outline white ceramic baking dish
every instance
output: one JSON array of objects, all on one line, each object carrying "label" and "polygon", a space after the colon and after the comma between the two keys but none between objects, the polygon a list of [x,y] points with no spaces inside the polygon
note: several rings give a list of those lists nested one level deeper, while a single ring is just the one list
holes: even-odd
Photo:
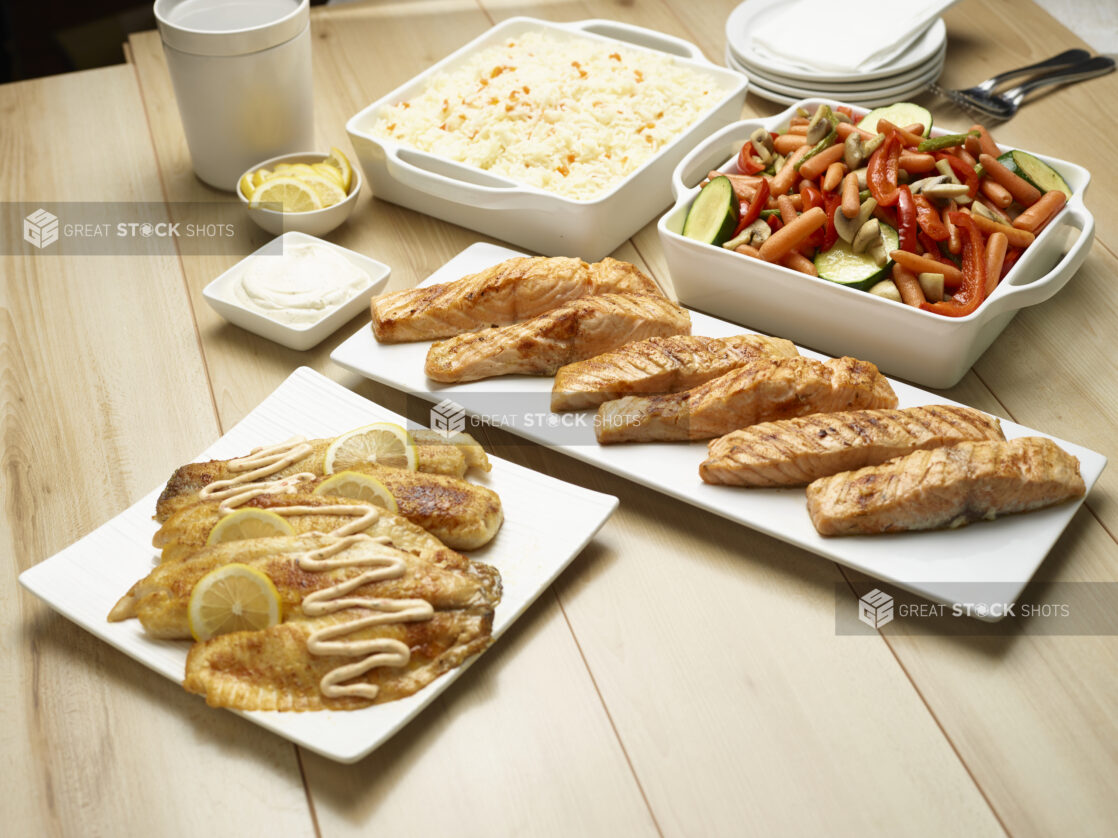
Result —
[{"label": "white ceramic baking dish", "polygon": [[[1064,211],[1035,240],[989,298],[972,315],[951,319],[683,237],[681,232],[687,211],[707,173],[713,169],[736,171],[737,150],[759,125],[773,132],[784,128],[799,107],[813,113],[819,104],[840,105],[834,100],[814,98],[800,101],[782,113],[766,119],[741,121],[717,131],[687,155],[672,174],[672,187],[677,201],[657,225],[674,287],[683,304],[833,355],[850,355],[874,362],[884,372],[928,387],[945,388],[957,383],[1020,309],[1043,302],[1059,291],[1080,267],[1094,238],[1094,220],[1082,202],[1090,177],[1087,170],[1070,162],[1035,154],[1062,174],[1074,193]],[[933,136],[950,132],[933,128]]]},{"label": "white ceramic baking dish", "polygon": [[[671,203],[670,178],[673,169],[698,139],[740,118],[747,82],[742,75],[710,63],[694,44],[665,34],[610,20],[587,20],[571,23],[558,23],[523,17],[508,19],[353,116],[346,127],[361,166],[371,184],[374,196],[547,255],[579,256],[592,262],[610,253]],[[710,76],[727,91],[716,106],[613,189],[594,201],[577,201],[371,135],[382,107],[419,95],[434,75],[455,69],[479,51],[527,31],[539,30],[608,43],[625,42],[626,46],[667,53],[678,63]]]}]

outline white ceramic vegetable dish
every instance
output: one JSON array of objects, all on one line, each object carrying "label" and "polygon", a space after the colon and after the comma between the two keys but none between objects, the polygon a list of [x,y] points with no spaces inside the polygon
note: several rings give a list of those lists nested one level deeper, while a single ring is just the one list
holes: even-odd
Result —
[{"label": "white ceramic vegetable dish", "polygon": [[[742,75],[710,63],[694,44],[661,33],[613,21],[591,20],[562,24],[520,16],[505,21],[359,112],[346,125],[359,161],[377,197],[504,240],[546,255],[574,255],[596,261],[616,248],[671,203],[670,178],[672,170],[698,139],[740,118],[747,81]],[[688,128],[610,190],[594,200],[574,200],[373,135],[373,128],[384,107],[421,95],[434,77],[450,72],[470,61],[478,52],[530,31],[541,31],[560,38],[579,39],[668,54],[674,64],[696,70],[726,92]]]},{"label": "white ceramic vegetable dish", "polygon": [[[1040,233],[986,301],[971,315],[955,318],[929,312],[684,237],[681,233],[687,212],[709,170],[737,171],[735,161],[740,146],[759,125],[770,131],[783,130],[799,107],[813,113],[819,104],[841,105],[831,99],[806,99],[769,119],[740,121],[713,133],[682,160],[671,178],[676,204],[659,220],[658,227],[672,281],[681,301],[689,306],[794,341],[830,355],[850,355],[875,362],[883,372],[929,387],[943,388],[955,385],[1022,308],[1042,303],[1059,291],[1082,265],[1094,237],[1094,220],[1083,203],[1090,176],[1086,169],[1069,162],[1030,152],[1061,174],[1073,193],[1064,210]],[[951,132],[934,126],[932,136]]]}]

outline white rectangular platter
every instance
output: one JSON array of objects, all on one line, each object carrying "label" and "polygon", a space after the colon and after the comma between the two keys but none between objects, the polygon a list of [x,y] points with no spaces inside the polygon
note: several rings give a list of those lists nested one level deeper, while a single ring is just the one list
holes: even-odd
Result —
[{"label": "white rectangular platter", "polygon": [[[501,498],[505,520],[497,536],[487,546],[468,555],[500,569],[504,596],[494,615],[493,635],[498,638],[581,551],[617,507],[617,498],[577,487],[497,458],[491,458],[492,471],[483,477],[472,471],[469,480],[491,487]],[[190,643],[148,639],[135,619],[111,624],[105,616],[120,597],[153,567],[157,555],[150,542],[158,525],[152,521],[159,488],[81,540],[21,574],[20,582],[61,614],[166,677],[181,683]],[[312,438],[332,436],[378,420],[407,424],[405,419],[369,401],[305,366],[301,367],[240,422],[197,459],[232,458],[263,444],[279,442],[297,434]],[[341,762],[356,762],[385,741],[449,686],[470,663],[448,672],[419,692],[404,699],[350,712],[243,712],[244,717],[319,754]]]},{"label": "white rectangular platter", "polygon": [[[1080,506],[1083,500],[1025,514],[1010,516],[953,530],[825,539],[816,532],[807,514],[804,489],[745,489],[705,484],[699,479],[698,466],[705,457],[706,443],[657,443],[598,446],[593,431],[593,410],[574,414],[550,414],[551,377],[512,376],[445,386],[426,378],[423,369],[429,343],[379,344],[366,324],[332,353],[333,361],[364,376],[433,401],[452,400],[470,414],[599,467],[938,602],[983,604],[1015,601]],[[424,281],[423,285],[455,280],[522,253],[480,242],[464,250]],[[1107,462],[1104,455],[1051,436],[1078,459],[1089,491]],[[692,334],[719,337],[749,331],[731,323],[692,311]],[[902,407],[951,403],[937,395],[891,379]],[[1046,434],[1002,419],[1007,438]],[[819,358],[827,357],[801,348],[803,355]]]}]

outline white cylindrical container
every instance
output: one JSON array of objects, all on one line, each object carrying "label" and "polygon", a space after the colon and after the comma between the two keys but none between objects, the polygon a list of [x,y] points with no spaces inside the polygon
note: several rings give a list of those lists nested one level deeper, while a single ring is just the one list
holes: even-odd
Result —
[{"label": "white cylindrical container", "polygon": [[194,169],[200,179],[217,188],[233,192],[240,174],[257,162],[286,153],[314,147],[311,42],[309,24],[309,0],[155,0],[154,9]]}]

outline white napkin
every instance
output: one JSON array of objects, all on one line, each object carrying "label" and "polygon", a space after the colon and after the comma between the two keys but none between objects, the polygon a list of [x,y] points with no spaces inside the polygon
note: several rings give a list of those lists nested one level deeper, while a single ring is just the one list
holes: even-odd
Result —
[{"label": "white napkin", "polygon": [[761,14],[748,34],[754,50],[761,55],[807,70],[847,73],[867,72],[880,68],[896,58],[919,37],[954,0],[788,0]]}]

